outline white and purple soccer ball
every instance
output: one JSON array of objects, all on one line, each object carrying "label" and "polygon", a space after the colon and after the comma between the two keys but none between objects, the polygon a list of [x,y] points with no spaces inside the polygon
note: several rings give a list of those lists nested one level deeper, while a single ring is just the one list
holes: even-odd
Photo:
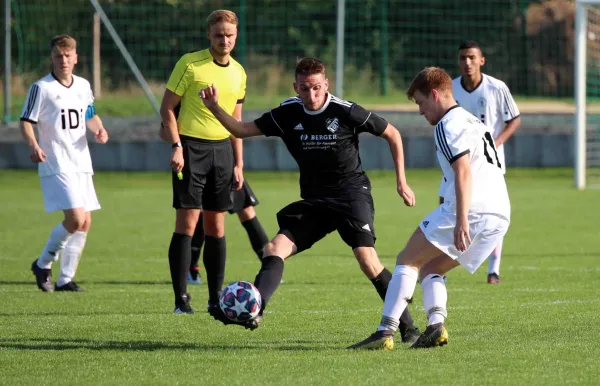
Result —
[{"label": "white and purple soccer ball", "polygon": [[221,309],[227,318],[234,321],[241,322],[254,319],[259,313],[261,309],[262,301],[260,293],[256,287],[251,283],[243,281],[238,281],[229,284],[223,291],[221,295],[219,304]]}]

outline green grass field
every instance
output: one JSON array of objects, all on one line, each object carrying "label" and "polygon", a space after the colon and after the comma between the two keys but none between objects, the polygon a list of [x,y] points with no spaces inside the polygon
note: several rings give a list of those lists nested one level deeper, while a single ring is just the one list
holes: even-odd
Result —
[{"label": "green grass field", "polygon": [[[95,182],[103,210],[94,213],[94,222],[76,280],[87,293],[43,293],[36,288],[29,266],[41,249],[51,229],[62,217],[58,214],[44,214],[38,177],[30,171],[0,171],[0,384],[7,385],[70,384],[225,384],[229,385],[274,384],[457,384],[597,384],[600,375],[597,320],[600,303],[600,250],[598,221],[600,190],[577,191],[572,188],[571,170],[561,169],[541,170],[509,170],[508,181],[513,207],[512,225],[505,243],[500,286],[485,284],[487,262],[474,276],[459,267],[448,276],[450,345],[435,350],[411,351],[399,344],[395,352],[353,352],[344,348],[369,335],[378,324],[382,304],[368,280],[362,275],[350,251],[334,233],[308,251],[287,261],[283,283],[269,305],[263,326],[252,333],[236,326],[221,326],[203,311],[207,300],[206,285],[191,287],[196,316],[174,316],[166,252],[174,224],[168,173],[96,173]],[[435,207],[439,172],[408,170],[408,179],[418,197],[416,208],[405,208],[395,192],[392,173],[370,172],[376,206],[377,249],[385,265],[392,270],[396,255],[421,218]],[[299,196],[296,173],[247,173],[247,177],[262,203],[256,209],[270,236],[276,232],[275,212]],[[228,216],[228,262],[225,282],[253,279],[260,266],[236,217]],[[419,287],[411,309],[420,328],[426,325]]]}]

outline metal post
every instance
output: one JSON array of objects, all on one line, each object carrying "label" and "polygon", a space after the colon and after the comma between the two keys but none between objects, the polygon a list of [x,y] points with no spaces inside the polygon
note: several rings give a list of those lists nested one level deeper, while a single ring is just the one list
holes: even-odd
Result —
[{"label": "metal post", "polygon": [[576,107],[575,128],[575,184],[577,188],[581,190],[585,188],[586,182],[586,54],[587,32],[587,11],[585,5],[578,1],[576,4],[575,29],[575,96]]},{"label": "metal post", "polygon": [[107,30],[113,39],[137,80],[140,84],[146,95],[153,107],[157,115],[160,115],[160,108],[156,99],[152,93],[140,70],[139,69],[114,28],[97,0],[90,0],[96,11],[100,16]]},{"label": "metal post", "polygon": [[336,62],[335,69],[336,73],[335,78],[335,93],[339,98],[343,98],[344,67],[344,55],[345,23],[345,0],[338,0],[337,5],[337,21],[336,44]]},{"label": "metal post", "polygon": [[11,0],[5,0],[5,8],[4,12],[5,16],[4,20],[5,34],[5,47],[4,54],[5,58],[4,60],[5,64],[4,71],[4,109],[3,122],[8,123],[11,118],[11,80],[12,76],[11,69],[11,62],[12,58],[11,53]]},{"label": "metal post", "polygon": [[100,46],[101,22],[100,15],[95,11],[93,18],[93,91],[95,98],[101,98],[101,77]]},{"label": "metal post", "polygon": [[380,15],[381,19],[380,22],[381,34],[380,38],[381,58],[380,81],[380,91],[383,96],[387,95],[388,91],[388,85],[389,47],[388,24],[388,0],[380,0],[381,8]]},{"label": "metal post", "polygon": [[245,31],[247,31],[246,24],[247,16],[246,18],[247,9],[246,4],[246,0],[240,0],[239,22],[238,31],[239,42],[238,44],[239,60],[242,65],[245,66],[247,65],[246,61],[247,49],[247,42],[246,35]]}]

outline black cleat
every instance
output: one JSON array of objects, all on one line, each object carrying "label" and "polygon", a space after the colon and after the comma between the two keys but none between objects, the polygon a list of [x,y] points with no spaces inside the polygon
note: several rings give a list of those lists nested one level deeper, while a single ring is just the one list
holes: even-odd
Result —
[{"label": "black cleat", "polygon": [[61,286],[56,285],[54,290],[58,292],[58,291],[75,292],[85,292],[82,288],[78,286],[75,282],[71,281]]},{"label": "black cleat", "polygon": [[37,264],[37,259],[31,264],[31,272],[35,275],[38,288],[45,292],[53,292],[54,290],[51,279],[51,269],[44,269],[40,268]]},{"label": "black cleat", "polygon": [[410,347],[411,349],[426,348],[436,347],[446,345],[448,342],[448,333],[446,328],[443,323],[439,323],[428,326],[424,333],[422,333],[416,342]]},{"label": "black cleat", "polygon": [[207,306],[207,311],[215,320],[219,321],[225,325],[238,325],[242,326],[246,329],[254,330],[259,327],[262,323],[263,317],[261,313],[253,319],[246,321],[241,322],[230,320],[232,319],[227,318],[221,309],[220,306],[209,302]]},{"label": "black cleat", "polygon": [[348,349],[358,349],[375,350],[379,350],[392,351],[394,348],[394,332],[389,330],[379,330],[374,333],[364,340],[348,347]]},{"label": "black cleat", "polygon": [[195,314],[194,310],[191,307],[190,303],[191,299],[191,295],[186,293],[181,296],[178,302],[176,302],[174,312],[176,314],[186,314],[190,315]]},{"label": "black cleat", "polygon": [[500,279],[499,275],[495,273],[490,273],[492,274],[488,274],[487,279],[487,283],[490,284],[500,284]]},{"label": "black cleat", "polygon": [[404,334],[401,334],[401,339],[402,343],[410,345],[412,345],[417,341],[421,334],[418,328],[414,327],[411,327],[404,332]]}]

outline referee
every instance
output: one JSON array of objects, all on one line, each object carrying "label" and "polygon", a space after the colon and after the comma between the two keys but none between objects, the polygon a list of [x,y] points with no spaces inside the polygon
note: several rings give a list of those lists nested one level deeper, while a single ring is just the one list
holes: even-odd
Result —
[{"label": "referee", "polygon": [[[238,18],[232,11],[218,10],[211,13],[207,19],[207,37],[210,42],[210,48],[184,55],[176,64],[167,84],[160,111],[162,122],[161,137],[172,144],[173,149],[170,164],[172,169],[173,197],[173,206],[176,210],[176,224],[168,252],[170,269],[175,299],[175,314],[194,314],[187,289],[187,278],[190,265],[193,234],[202,210],[205,236],[203,259],[207,275],[209,298],[208,309],[218,307],[218,301],[224,278],[226,255],[225,224],[225,213],[233,207],[232,190],[239,190],[243,185],[243,161],[241,140],[232,137],[204,105],[198,95],[201,90],[212,84],[218,85],[223,92],[220,102],[222,107],[237,119],[241,120],[243,102],[245,97],[246,75],[243,67],[230,56],[236,42],[238,27]],[[181,103],[179,115],[175,115],[175,108]]]}]

